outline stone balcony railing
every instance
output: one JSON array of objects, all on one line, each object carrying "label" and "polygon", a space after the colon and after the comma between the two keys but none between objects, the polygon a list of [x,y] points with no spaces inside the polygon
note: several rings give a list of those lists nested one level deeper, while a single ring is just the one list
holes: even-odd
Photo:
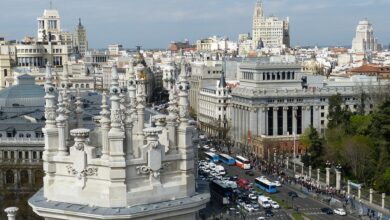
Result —
[{"label": "stone balcony railing", "polygon": [[28,145],[26,146],[32,145],[36,146],[37,145],[44,145],[44,138],[22,138],[15,137],[11,138],[0,138],[0,146],[9,145]]}]

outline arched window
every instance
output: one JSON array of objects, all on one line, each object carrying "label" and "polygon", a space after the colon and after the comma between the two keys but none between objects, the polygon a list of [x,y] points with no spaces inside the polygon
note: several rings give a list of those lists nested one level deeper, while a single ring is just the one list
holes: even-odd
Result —
[{"label": "arched window", "polygon": [[29,176],[27,170],[23,170],[21,171],[20,172],[20,183],[23,187],[23,185],[27,185],[28,184]]},{"label": "arched window", "polygon": [[80,87],[83,88],[84,88],[84,84],[81,84]]},{"label": "arched window", "polygon": [[75,84],[75,88],[79,88],[79,84]]},{"label": "arched window", "polygon": [[29,134],[26,134],[26,136],[27,138],[31,138],[31,134],[27,133]]},{"label": "arched window", "polygon": [[86,84],[86,88],[89,88],[89,84]]},{"label": "arched window", "polygon": [[11,170],[7,170],[6,173],[6,184],[14,184],[14,172]]},{"label": "arched window", "polygon": [[22,134],[21,132],[19,135],[20,138],[23,138],[24,136],[23,132]]}]

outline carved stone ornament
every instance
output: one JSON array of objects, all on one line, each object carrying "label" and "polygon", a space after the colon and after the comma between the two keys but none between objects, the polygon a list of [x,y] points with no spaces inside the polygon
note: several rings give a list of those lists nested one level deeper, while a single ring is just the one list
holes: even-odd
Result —
[{"label": "carved stone ornament", "polygon": [[78,143],[75,147],[76,149],[80,151],[84,151],[84,144],[82,143]]},{"label": "carved stone ornament", "polygon": [[78,171],[70,165],[69,165],[67,166],[66,166],[68,170],[68,173],[72,175],[75,175],[80,179],[84,177],[91,176],[97,176],[98,172],[98,168],[96,167],[90,167],[83,170],[79,172],[80,171]]},{"label": "carved stone ornament", "polygon": [[163,163],[161,169],[154,171],[148,166],[144,165],[140,166],[137,166],[136,169],[138,175],[145,175],[150,174],[154,176],[154,177],[158,177],[161,173],[162,172],[172,163],[168,162],[165,162],[167,163]]}]

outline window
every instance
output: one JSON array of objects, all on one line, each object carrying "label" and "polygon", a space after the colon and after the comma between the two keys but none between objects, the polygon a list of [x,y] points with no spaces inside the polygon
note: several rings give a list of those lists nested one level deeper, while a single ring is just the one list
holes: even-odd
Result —
[{"label": "window", "polygon": [[321,120],[321,125],[324,125],[324,120]]},{"label": "window", "polygon": [[23,132],[22,134],[21,132],[19,135],[20,138],[23,138],[24,136]]},{"label": "window", "polygon": [[325,108],[325,106],[321,106],[321,110],[324,110]]},{"label": "window", "polygon": [[26,136],[27,138],[31,138],[31,134],[27,133],[29,134],[26,134]]},{"label": "window", "polygon": [[4,77],[7,77],[7,69],[4,69]]}]

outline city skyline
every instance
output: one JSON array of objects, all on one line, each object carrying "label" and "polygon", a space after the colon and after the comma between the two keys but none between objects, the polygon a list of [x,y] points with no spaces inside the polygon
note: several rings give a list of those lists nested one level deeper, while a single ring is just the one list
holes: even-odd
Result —
[{"label": "city skyline", "polygon": [[[155,0],[142,1],[136,0],[129,2],[119,1],[114,4],[102,0],[77,2],[73,0],[65,1],[52,1],[53,8],[59,10],[63,29],[73,32],[80,17],[86,29],[91,48],[104,48],[111,43],[119,43],[130,49],[138,45],[142,45],[146,48],[166,48],[171,41],[180,41],[187,39],[193,42],[199,39],[215,35],[226,36],[233,40],[237,40],[238,34],[251,32],[253,11],[256,0],[237,1],[231,0],[196,1],[182,0],[168,0],[163,2]],[[390,6],[390,0],[378,0],[345,2],[340,0],[331,0],[326,2],[301,0],[280,0],[270,1],[264,0],[265,15],[274,15],[280,18],[290,17],[291,40],[292,46],[321,45],[332,45],[337,46],[350,45],[355,33],[356,26],[360,20],[366,18],[373,24],[374,32],[380,43],[387,45],[390,40],[389,20],[385,18],[385,6]],[[50,2],[34,0],[29,1],[28,10],[19,10],[28,6],[22,6],[23,0],[6,0],[3,4],[4,10],[13,12],[0,14],[0,18],[6,21],[0,24],[0,34],[7,39],[21,40],[25,36],[36,36],[37,17],[42,15],[44,9],[50,8]]]}]

